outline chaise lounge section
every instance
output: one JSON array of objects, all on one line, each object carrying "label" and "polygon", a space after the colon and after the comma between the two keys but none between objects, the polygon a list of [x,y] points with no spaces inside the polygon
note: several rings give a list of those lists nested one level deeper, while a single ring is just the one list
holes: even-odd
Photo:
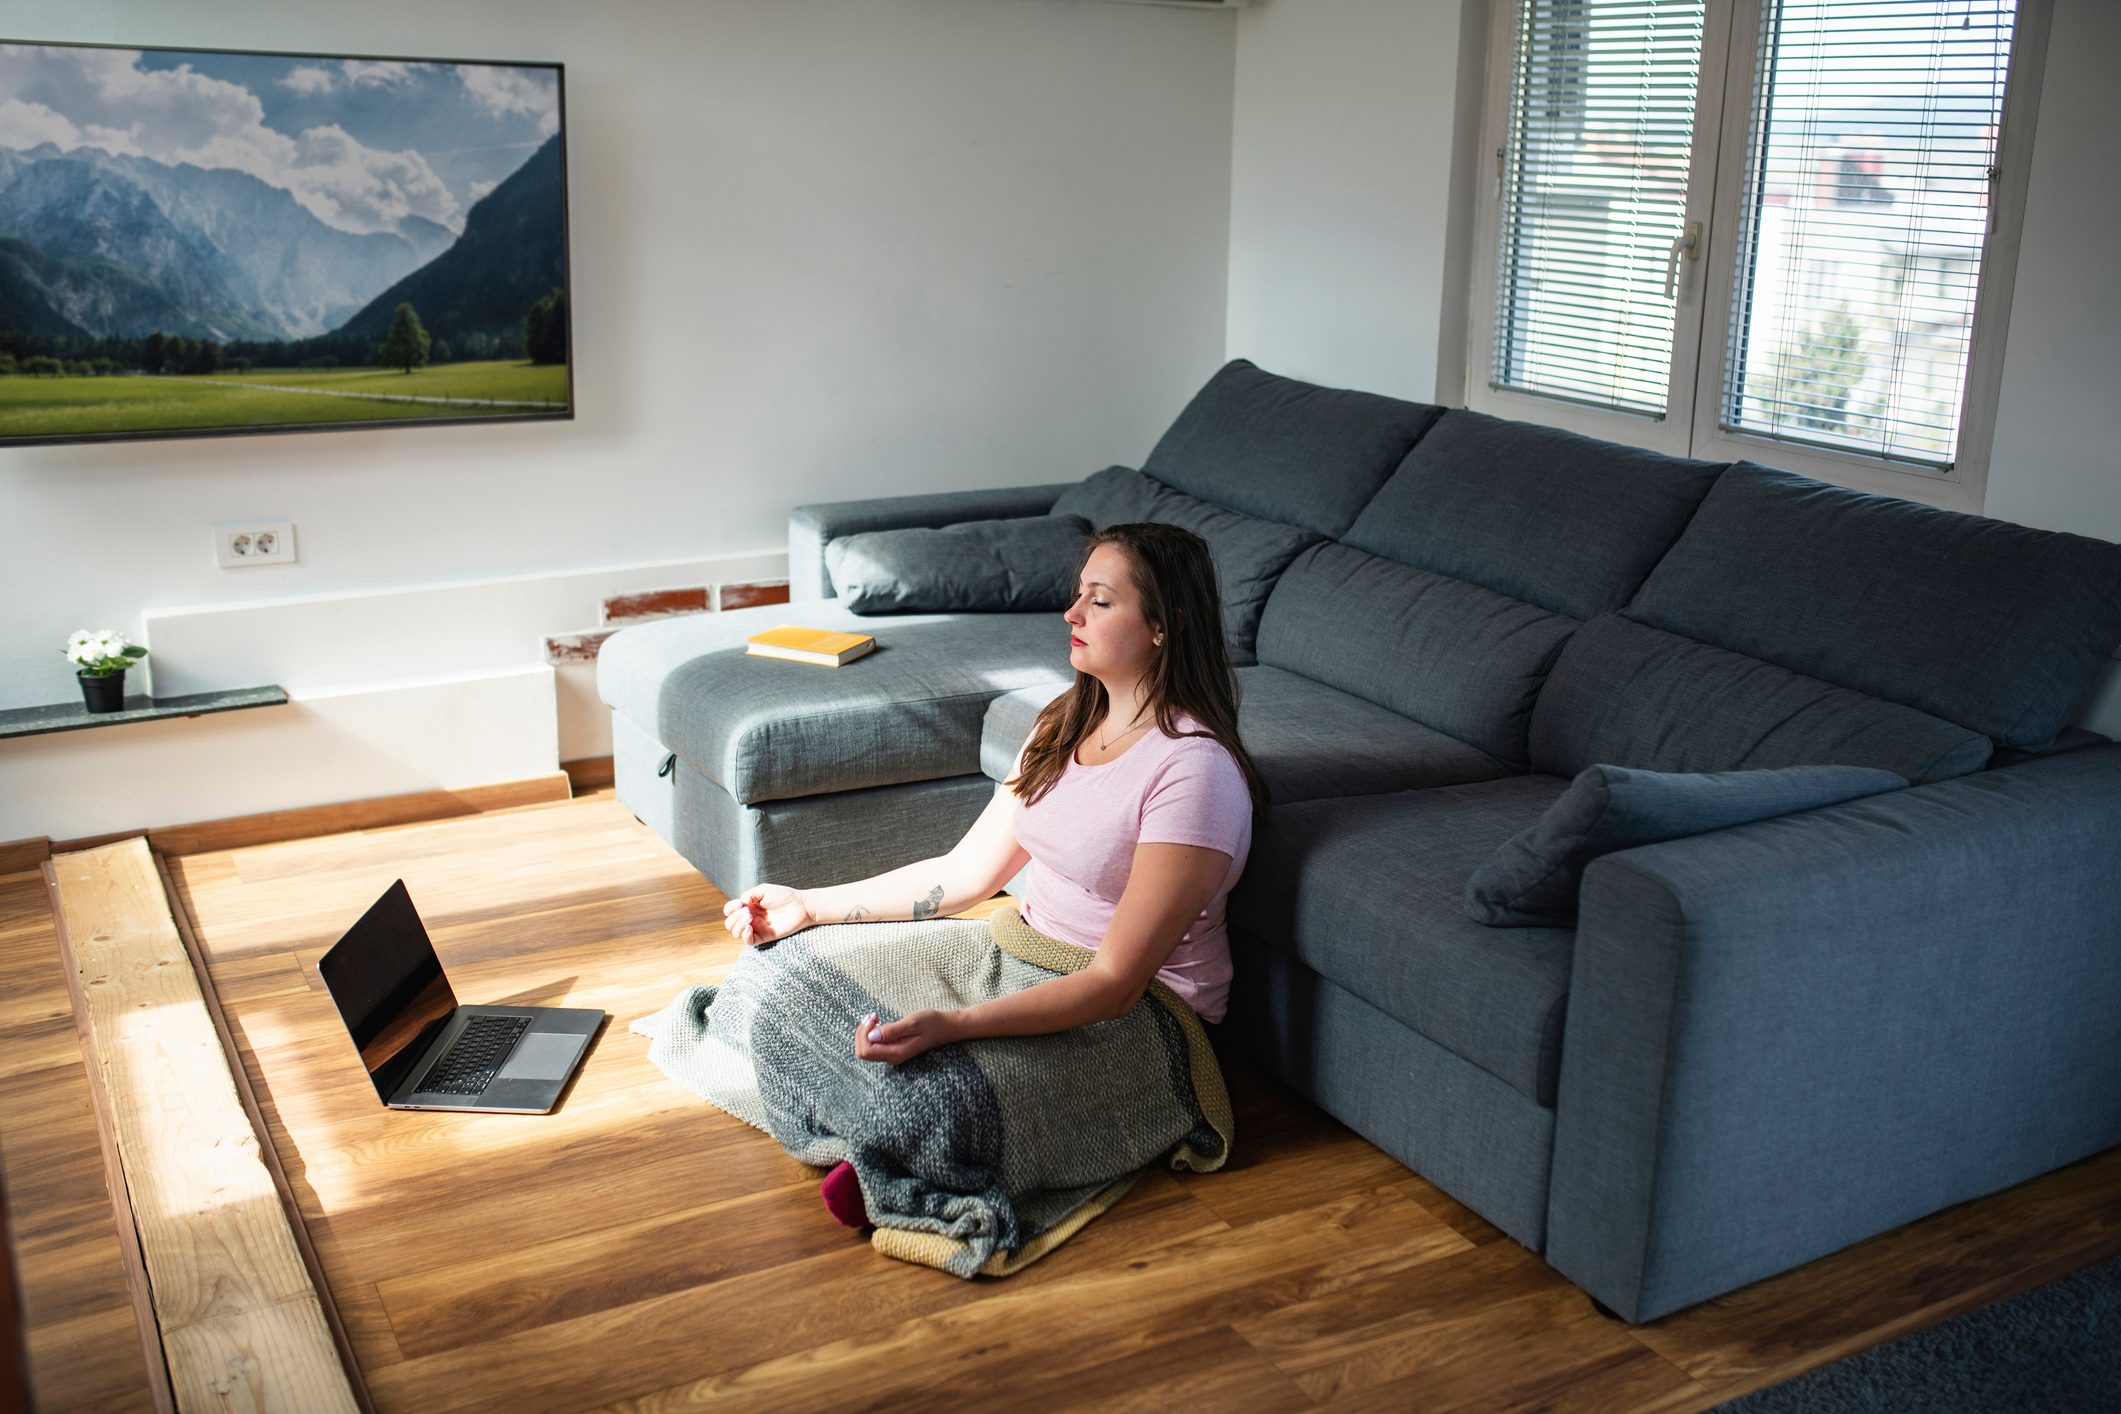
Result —
[{"label": "chaise lounge section", "polygon": [[[1242,696],[1239,725],[1273,795],[1229,913],[1238,966],[1231,1027],[1238,1049],[1489,1219],[1628,1321],[1646,1321],[2121,1142],[2121,747],[2072,726],[2121,635],[2121,547],[1837,488],[1759,466],[1689,461],[1493,418],[1280,378],[1238,360],[1211,379],[1137,471],[1113,467],[1075,484],[807,506],[790,519],[792,605],[642,625],[609,639],[600,664],[622,800],[723,888],[833,883],[948,850],[978,813],[1044,704],[1072,680],[1058,610],[856,615],[834,591],[831,547],[856,534],[1058,515],[1185,524],[1215,547]],[[1576,916],[1548,926],[1488,927],[1465,910],[1466,881],[1507,842],[1540,823],[1589,768],[1615,766],[1688,777],[1824,764],[1891,770],[1906,788],[1606,854],[1584,868]],[[745,636],[788,620],[876,634],[877,651],[837,672],[746,656]]]}]

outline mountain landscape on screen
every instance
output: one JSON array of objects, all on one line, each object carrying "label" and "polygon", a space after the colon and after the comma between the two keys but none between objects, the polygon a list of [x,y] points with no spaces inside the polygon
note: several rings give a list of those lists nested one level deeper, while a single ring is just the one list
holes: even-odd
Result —
[{"label": "mountain landscape on screen", "polygon": [[422,263],[372,300],[345,323],[340,333],[380,339],[386,334],[396,305],[410,301],[436,336],[456,343],[468,336],[505,337],[511,326],[521,326],[525,311],[560,284],[564,276],[564,194],[560,153],[556,137],[469,211],[462,234],[438,258]]},{"label": "mountain landscape on screen", "polygon": [[558,68],[0,44],[0,442],[269,429],[323,424],[570,415],[564,150]]},{"label": "mountain landscape on screen", "polygon": [[239,171],[160,163],[84,147],[67,154],[49,142],[27,151],[0,151],[0,217],[11,240],[30,247],[47,262],[36,282],[8,277],[8,293],[45,303],[44,322],[59,321],[67,332],[140,337],[157,329],[198,339],[298,339],[327,333],[351,315],[364,297],[445,251],[455,238],[446,226],[409,216],[399,229],[357,235],[326,225],[286,192]]}]

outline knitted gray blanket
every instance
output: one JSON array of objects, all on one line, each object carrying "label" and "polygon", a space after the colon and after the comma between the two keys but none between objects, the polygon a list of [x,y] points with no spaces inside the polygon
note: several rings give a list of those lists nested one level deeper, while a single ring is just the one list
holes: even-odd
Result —
[{"label": "knitted gray blanket", "polygon": [[771,946],[746,948],[720,987],[694,987],[631,1029],[650,1038],[649,1056],[672,1080],[770,1135],[800,1162],[821,1166],[852,1163],[874,1230],[871,1244],[884,1254],[962,1275],[1010,1275],[1044,1255],[1118,1200],[1147,1166],[1165,1157],[1175,1169],[1214,1170],[1226,1160],[1233,1131],[1228,1095],[1205,1033],[1192,1010],[1160,981],[1123,1017],[1045,1036],[980,1039],[936,1048],[900,1066],[860,1060],[853,1051],[854,1030],[872,1011],[888,1021],[920,1008],[962,1008],[1086,966],[1093,954],[1032,931],[1012,906],[986,919],[842,924],[812,928]]}]

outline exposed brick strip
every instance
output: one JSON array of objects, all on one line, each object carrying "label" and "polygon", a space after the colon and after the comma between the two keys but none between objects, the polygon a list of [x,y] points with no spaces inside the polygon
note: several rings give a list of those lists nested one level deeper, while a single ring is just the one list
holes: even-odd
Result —
[{"label": "exposed brick strip", "polygon": [[724,611],[759,605],[790,603],[789,585],[786,579],[737,583],[725,583],[718,586],[719,594],[718,608]]},{"label": "exposed brick strip", "polygon": [[551,665],[595,662],[603,642],[619,629],[615,626],[598,629],[544,637],[545,661]]},{"label": "exposed brick strip", "polygon": [[596,662],[602,643],[621,628],[658,619],[683,616],[702,612],[790,602],[788,580],[780,579],[645,591],[606,597],[601,608],[602,626],[596,629],[545,636],[545,662],[554,665]]},{"label": "exposed brick strip", "polygon": [[689,586],[611,595],[602,602],[600,623],[613,626],[679,614],[705,611],[711,607],[709,586]]}]

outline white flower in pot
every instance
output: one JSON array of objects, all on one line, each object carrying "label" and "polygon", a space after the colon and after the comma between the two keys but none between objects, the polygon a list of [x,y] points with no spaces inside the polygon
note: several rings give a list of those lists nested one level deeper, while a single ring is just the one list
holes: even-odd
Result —
[{"label": "white flower in pot", "polygon": [[79,677],[103,677],[125,673],[135,661],[148,656],[149,649],[132,643],[121,634],[106,629],[96,631],[78,630],[71,635],[63,652],[75,666]]},{"label": "white flower in pot", "polygon": [[72,634],[62,652],[75,666],[87,710],[93,713],[124,711],[124,675],[133,663],[148,655],[148,648],[132,643],[121,634],[106,629],[97,631],[79,630]]}]

